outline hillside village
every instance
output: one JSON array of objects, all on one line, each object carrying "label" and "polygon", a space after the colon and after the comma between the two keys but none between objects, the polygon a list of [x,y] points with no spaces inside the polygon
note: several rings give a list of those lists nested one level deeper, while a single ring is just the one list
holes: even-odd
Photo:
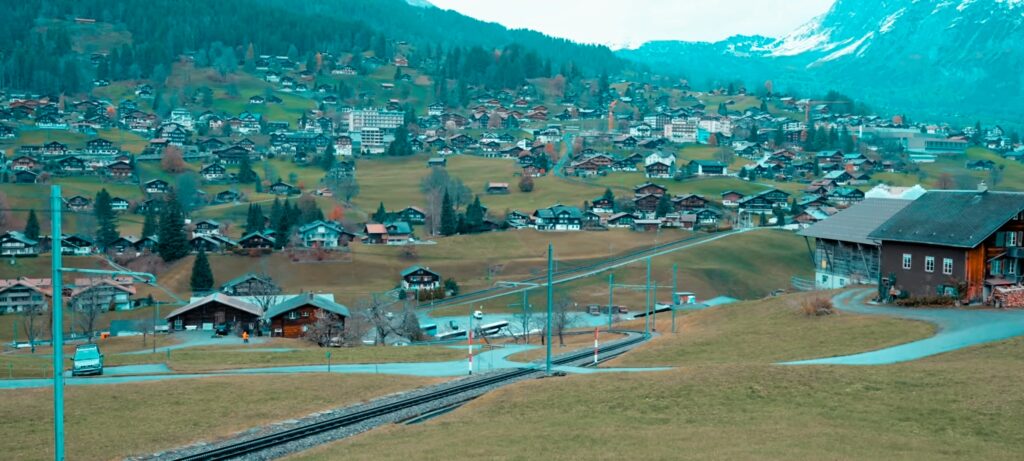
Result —
[{"label": "hillside village", "polygon": [[[919,183],[930,189],[971,189],[984,180],[997,187],[1005,175],[1018,175],[1024,150],[1017,135],[997,127],[953,127],[865,113],[851,100],[836,94],[819,101],[732,86],[697,92],[684,82],[658,84],[601,78],[584,82],[587,99],[558,88],[558,81],[535,80],[516,88],[497,91],[459,85],[465,104],[408,99],[415,89],[432,86],[422,69],[409,65],[415,49],[395,43],[393,55],[335,57],[321,53],[305,65],[287,56],[258,55],[247,59],[236,80],[259,90],[228,95],[201,86],[182,104],[168,110],[153,83],[94,79],[92,96],[78,98],[3,91],[0,123],[5,201],[19,205],[10,215],[0,256],[19,257],[45,254],[54,238],[39,229],[45,184],[66,184],[65,206],[75,230],[60,236],[63,254],[75,256],[106,254],[125,265],[152,252],[169,261],[195,251],[255,257],[291,248],[305,248],[318,259],[343,257],[350,245],[412,245],[449,235],[533,228],[539,231],[599,231],[622,228],[644,233],[673,229],[708,232],[764,226],[798,228],[819,222],[863,200],[871,188],[881,184],[878,194]],[[422,165],[421,198],[407,203],[359,192],[368,185],[361,171],[394,167],[396,162]],[[490,164],[513,165],[512,176],[482,177],[483,187],[473,191],[447,169],[468,156]],[[538,178],[553,177],[578,191],[545,204],[531,198]],[[486,206],[512,194],[531,208]],[[181,72],[197,72],[193,56],[184,55],[178,65]],[[93,68],[104,69],[110,56],[97,52],[90,57]],[[103,280],[111,289],[132,293],[132,284]],[[46,284],[7,280],[7,287],[32,285],[45,294]],[[354,204],[358,196],[362,203],[380,203],[376,211]],[[434,285],[424,299],[446,295]],[[355,95],[350,89],[378,87]],[[215,107],[242,107],[237,113]]]}]

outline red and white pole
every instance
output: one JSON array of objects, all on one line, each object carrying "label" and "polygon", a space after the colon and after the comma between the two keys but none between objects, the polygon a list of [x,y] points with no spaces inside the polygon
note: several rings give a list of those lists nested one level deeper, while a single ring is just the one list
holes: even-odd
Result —
[{"label": "red and white pole", "polygon": [[594,334],[594,362],[593,360],[594,365],[598,365],[599,345],[599,329],[595,327]]},{"label": "red and white pole", "polygon": [[470,376],[473,371],[473,330],[470,328],[468,332],[468,355],[469,359],[468,361],[469,371]]}]

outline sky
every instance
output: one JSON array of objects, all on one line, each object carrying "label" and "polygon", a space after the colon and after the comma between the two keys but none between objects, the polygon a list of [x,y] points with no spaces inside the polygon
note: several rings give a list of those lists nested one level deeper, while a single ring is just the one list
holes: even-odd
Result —
[{"label": "sky", "polygon": [[835,0],[483,0],[428,0],[439,8],[453,10],[481,20],[499,23],[510,28],[526,28],[584,43],[599,43],[615,48],[631,48],[653,40],[716,41],[738,34],[776,37],[784,35],[810,19],[826,11]]}]

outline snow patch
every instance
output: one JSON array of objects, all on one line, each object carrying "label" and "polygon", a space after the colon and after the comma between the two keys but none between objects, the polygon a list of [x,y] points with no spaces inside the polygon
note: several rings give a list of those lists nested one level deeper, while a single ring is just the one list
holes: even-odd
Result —
[{"label": "snow patch", "polygon": [[976,1],[977,0],[962,0],[960,4],[956,7],[957,11],[963,12],[968,6]]},{"label": "snow patch", "polygon": [[892,30],[897,20],[906,12],[906,8],[901,8],[901,9],[892,14],[888,16],[881,22],[879,32],[884,34]]},{"label": "snow patch", "polygon": [[815,61],[812,65],[830,61],[840,58],[840,57],[852,54],[856,51],[860,56],[864,50],[858,50],[861,46],[863,44],[874,36],[874,32],[869,32],[861,38],[838,50],[833,52],[826,56]]},{"label": "snow patch", "polygon": [[805,52],[825,49],[829,48],[830,35],[832,30],[829,28],[822,28],[821,25],[824,15],[817,17],[806,23],[787,35],[767,46],[766,50],[770,56],[794,56]]}]

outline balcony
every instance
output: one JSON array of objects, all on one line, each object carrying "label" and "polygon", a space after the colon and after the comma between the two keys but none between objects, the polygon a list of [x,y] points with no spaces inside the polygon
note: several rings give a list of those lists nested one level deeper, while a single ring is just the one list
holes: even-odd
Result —
[{"label": "balcony", "polygon": [[1024,247],[1011,247],[1007,249],[1006,255],[1011,258],[1018,259],[1024,259]]}]

